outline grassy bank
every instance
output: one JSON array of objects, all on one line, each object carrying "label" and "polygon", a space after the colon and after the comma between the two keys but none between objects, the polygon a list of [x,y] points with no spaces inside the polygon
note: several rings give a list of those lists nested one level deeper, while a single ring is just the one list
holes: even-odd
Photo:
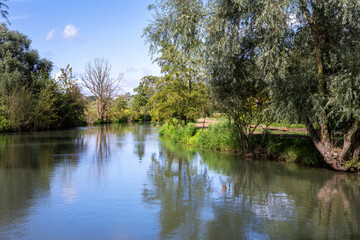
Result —
[{"label": "grassy bank", "polygon": [[[260,152],[263,158],[271,160],[291,162],[303,165],[309,166],[326,167],[319,153],[310,139],[306,137],[296,136],[288,136],[274,135],[270,134],[266,135],[264,141],[262,141],[262,134],[255,135],[253,140],[256,145],[257,152]],[[207,129],[199,129],[195,127],[195,124],[190,123],[183,127],[175,128],[173,124],[165,123],[161,128],[159,132],[160,135],[170,139],[175,142],[193,146],[197,148],[224,151],[238,152],[240,150],[239,145],[234,134],[235,126],[224,123],[220,123],[209,126]]]}]

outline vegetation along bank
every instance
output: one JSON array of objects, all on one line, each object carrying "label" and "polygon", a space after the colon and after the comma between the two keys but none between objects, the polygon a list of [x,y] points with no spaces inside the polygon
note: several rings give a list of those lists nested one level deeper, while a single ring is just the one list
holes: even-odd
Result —
[{"label": "vegetation along bank", "polygon": [[[254,134],[252,149],[248,149],[246,158],[252,158],[268,160],[283,161],[309,166],[318,167],[328,167],[308,136],[291,135],[293,134],[286,135],[266,134],[261,133],[257,134]],[[201,149],[207,149],[221,151],[242,153],[242,151],[238,144],[242,144],[233,130],[237,127],[233,124],[223,122],[212,125],[205,129],[197,128],[194,123],[190,123],[183,127],[176,128],[171,124],[167,123],[161,126],[159,133],[163,137],[168,138],[175,142],[192,146]]]}]

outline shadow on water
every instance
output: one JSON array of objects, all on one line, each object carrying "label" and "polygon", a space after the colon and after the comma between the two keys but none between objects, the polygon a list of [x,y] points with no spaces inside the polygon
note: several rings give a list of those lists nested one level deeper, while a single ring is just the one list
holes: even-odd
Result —
[{"label": "shadow on water", "polygon": [[249,161],[241,159],[238,155],[218,153],[207,151],[196,151],[192,148],[175,144],[163,139],[159,155],[154,154],[148,173],[148,177],[152,184],[143,189],[143,198],[146,203],[159,208],[159,221],[161,225],[161,238],[170,238],[176,236],[181,239],[250,239],[254,238],[269,239],[330,239],[359,239],[360,207],[359,202],[360,180],[358,175],[341,174],[327,170],[310,168],[289,164],[260,161]]}]

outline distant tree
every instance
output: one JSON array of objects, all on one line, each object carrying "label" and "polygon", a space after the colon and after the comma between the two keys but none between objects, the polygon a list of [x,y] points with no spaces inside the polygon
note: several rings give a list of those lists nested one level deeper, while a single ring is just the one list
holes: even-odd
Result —
[{"label": "distant tree", "polygon": [[141,79],[141,80],[139,84],[136,88],[133,89],[135,94],[132,96],[131,107],[132,110],[135,111],[143,116],[144,116],[144,120],[146,121],[147,116],[149,113],[149,108],[147,105],[149,101],[149,99],[153,96],[154,92],[154,84],[159,78],[155,76],[146,76]]},{"label": "distant tree", "polygon": [[[50,78],[50,74],[53,64],[49,61],[40,57],[36,50],[30,48],[31,41],[24,35],[16,31],[10,31],[4,24],[0,24],[0,91],[1,113],[0,119],[2,120],[0,128],[13,131],[34,129],[35,128],[46,128],[54,123],[56,118],[56,110],[53,106],[55,86]],[[44,123],[40,127],[40,122]]]},{"label": "distant tree", "polygon": [[35,91],[41,86],[43,80],[50,76],[50,74],[52,67],[52,62],[40,57],[37,51],[30,48],[31,40],[26,36],[16,31],[10,31],[4,24],[0,24],[0,94],[8,94],[17,88],[26,87]]},{"label": "distant tree", "polygon": [[207,100],[207,95],[206,88],[203,82],[203,76],[199,70],[192,67],[192,63],[182,56],[180,52],[172,45],[165,44],[161,50],[161,56],[156,61],[160,66],[164,75],[154,83],[154,94],[149,100],[148,104],[151,109],[150,113],[153,117],[153,120],[165,120],[172,121],[173,118],[178,118],[180,125],[184,120],[186,124],[189,120],[193,120],[200,116],[203,102]]},{"label": "distant tree", "polygon": [[59,100],[57,103],[57,107],[59,116],[61,117],[58,123],[59,126],[67,126],[67,127],[81,124],[85,121],[84,116],[86,105],[86,101],[84,96],[81,92],[80,88],[77,83],[71,67],[68,64],[66,68],[61,69],[61,74],[58,79],[57,82],[59,89]]},{"label": "distant tree", "polygon": [[121,74],[116,78],[111,78],[111,69],[112,67],[108,60],[102,59],[95,59],[94,61],[87,64],[85,68],[85,73],[81,77],[82,82],[84,87],[86,87],[96,98],[97,117],[103,122],[106,121],[109,113],[110,104],[113,98],[118,91],[120,83],[123,77],[123,74]]}]

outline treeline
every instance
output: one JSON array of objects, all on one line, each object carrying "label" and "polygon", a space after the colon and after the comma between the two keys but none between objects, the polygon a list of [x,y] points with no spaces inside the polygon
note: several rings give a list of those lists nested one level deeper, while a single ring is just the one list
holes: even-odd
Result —
[{"label": "treeline", "polygon": [[[61,70],[57,77],[51,75],[53,63],[46,59],[40,57],[37,51],[31,48],[31,39],[17,31],[10,31],[5,24],[0,24],[0,132],[42,130],[71,127],[88,124],[115,122],[140,121],[150,121],[151,117],[146,107],[148,100],[152,95],[150,90],[145,90],[145,82],[141,82],[132,97],[129,93],[119,96],[119,84],[122,79],[122,75],[117,78],[111,78],[111,64],[105,59],[96,59],[85,66],[85,73],[78,78],[74,76],[72,69],[69,65]],[[93,96],[87,97],[82,93],[87,88]]]},{"label": "treeline", "polygon": [[[207,107],[202,102],[213,102],[231,121],[236,127],[234,134],[237,138],[238,146],[243,152],[252,151],[258,147],[252,133],[260,123],[267,125],[275,121],[305,124],[314,145],[328,165],[334,169],[343,171],[360,169],[359,157],[360,149],[360,2],[356,0],[340,1],[335,0],[315,1],[304,1],[300,0],[280,1],[258,0],[254,1],[222,0],[157,0],[149,8],[153,13],[153,20],[145,30],[144,35],[150,46],[150,50],[162,69],[164,76],[157,87],[175,92],[175,97],[166,94],[167,101],[160,93],[153,104],[158,110],[153,110],[153,115],[167,119],[177,118],[181,124],[183,119],[189,119]],[[210,98],[198,98],[202,93],[201,85],[206,79]],[[190,96],[194,97],[196,104],[188,100]]]},{"label": "treeline", "polygon": [[52,63],[49,61],[39,56],[38,52],[30,48],[30,39],[16,31],[10,31],[3,23],[0,26],[0,131],[13,131],[36,130],[72,126],[80,124],[84,122],[85,100],[81,93],[72,76],[71,68],[62,69],[62,74],[58,81],[51,77]]}]

